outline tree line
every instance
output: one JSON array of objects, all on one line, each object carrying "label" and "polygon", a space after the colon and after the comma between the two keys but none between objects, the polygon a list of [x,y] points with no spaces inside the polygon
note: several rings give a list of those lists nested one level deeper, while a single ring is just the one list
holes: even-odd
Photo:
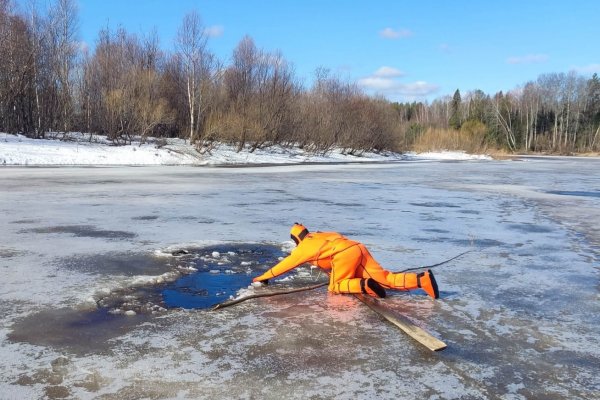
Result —
[{"label": "tree line", "polygon": [[259,48],[251,37],[246,36],[238,44],[227,62],[218,59],[210,50],[208,32],[197,12],[191,12],[182,19],[172,51],[162,51],[156,33],[141,38],[122,29],[101,29],[92,52],[80,45],[77,39],[78,16],[75,0],[56,0],[42,14],[32,2],[28,9],[18,13],[10,0],[0,0],[0,131],[24,134],[34,138],[75,131],[105,135],[116,144],[130,143],[133,137],[182,137],[195,144],[199,150],[209,150],[215,143],[229,143],[250,151],[276,144],[284,146],[296,145],[314,152],[326,152],[335,147],[348,152],[421,149],[443,149],[571,152],[597,151],[600,146],[600,81],[596,74],[588,79],[574,73],[547,74],[514,90],[488,95],[479,90],[462,95],[458,89],[453,96],[426,102],[398,103],[364,93],[356,84],[335,76],[324,68],[317,69],[311,87],[305,87],[297,78],[293,67],[279,51],[269,51]]}]

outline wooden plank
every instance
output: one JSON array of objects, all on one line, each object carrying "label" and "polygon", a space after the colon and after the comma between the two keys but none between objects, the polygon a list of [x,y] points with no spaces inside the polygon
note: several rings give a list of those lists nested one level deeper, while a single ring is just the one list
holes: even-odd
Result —
[{"label": "wooden plank", "polygon": [[[378,300],[372,297],[359,294],[354,294],[354,296],[365,304],[374,311],[402,330],[411,337],[432,351],[439,351],[444,349],[448,346],[443,342],[421,328],[415,325],[405,317],[391,310],[385,306]],[[267,297],[293,293],[303,291],[310,290],[325,286],[329,282],[324,282],[315,285],[301,288],[284,290],[276,290],[259,293],[228,301],[215,305],[211,310],[216,310],[234,305],[247,300],[262,297]]]},{"label": "wooden plank", "polygon": [[230,300],[217,304],[210,309],[213,311],[240,303],[247,300],[263,297],[268,297],[287,294],[310,290],[316,289],[324,286],[328,285],[328,282],[324,282],[310,286],[293,289],[279,290],[275,290],[249,295],[241,298]]},{"label": "wooden plank", "polygon": [[372,297],[359,294],[353,295],[374,311],[402,330],[411,337],[432,351],[439,351],[444,349],[448,346],[443,342],[436,338],[426,331],[415,325],[405,317],[393,311],[386,307],[378,300]]}]

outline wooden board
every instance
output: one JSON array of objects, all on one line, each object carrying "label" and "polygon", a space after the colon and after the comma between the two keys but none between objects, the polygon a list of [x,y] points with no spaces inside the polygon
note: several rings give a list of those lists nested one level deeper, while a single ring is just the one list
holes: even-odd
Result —
[{"label": "wooden board", "polygon": [[[405,317],[400,314],[393,311],[384,305],[378,300],[369,296],[365,296],[361,294],[354,294],[354,296],[365,304],[374,311],[398,327],[414,339],[432,351],[440,351],[447,347],[445,343],[430,334],[421,328],[415,325]],[[287,294],[319,288],[328,285],[327,281],[315,285],[301,288],[285,290],[277,290],[259,293],[228,301],[215,305],[212,310],[216,310],[234,305],[244,301],[256,298],[273,296]]]},{"label": "wooden board", "polygon": [[392,310],[385,306],[378,300],[374,298],[360,294],[355,294],[354,296],[380,315],[398,327],[411,337],[432,351],[439,351],[445,349],[447,345],[423,329],[415,325],[405,317],[392,311]]},{"label": "wooden board", "polygon": [[274,290],[250,295],[240,298],[226,301],[218,304],[212,307],[211,311],[219,310],[219,309],[231,306],[242,302],[248,300],[263,297],[268,297],[287,294],[310,290],[316,289],[324,286],[328,285],[328,282],[323,282],[318,284],[306,287],[296,288],[298,289]]}]

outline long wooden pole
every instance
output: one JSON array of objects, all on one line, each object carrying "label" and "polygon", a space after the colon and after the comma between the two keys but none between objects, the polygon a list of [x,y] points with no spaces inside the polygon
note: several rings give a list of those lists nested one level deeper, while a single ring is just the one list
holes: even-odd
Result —
[{"label": "long wooden pole", "polygon": [[274,291],[254,294],[231,300],[220,303],[214,306],[211,310],[212,311],[231,306],[247,300],[263,297],[269,297],[273,296],[293,293],[315,289],[321,287],[328,285],[328,281],[314,285],[295,289]]},{"label": "long wooden pole", "polygon": [[[436,338],[423,329],[415,325],[405,317],[393,311],[384,305],[378,300],[374,298],[360,294],[354,294],[355,297],[365,304],[375,312],[399,328],[411,337],[432,351],[439,351],[444,349],[448,346],[443,342]],[[325,282],[314,285],[296,289],[275,291],[255,294],[217,304],[211,309],[212,311],[228,307],[242,302],[248,300],[261,297],[267,297],[293,293],[310,290],[325,286],[329,282]]]},{"label": "long wooden pole", "polygon": [[361,294],[354,294],[354,296],[365,304],[374,311],[399,328],[411,337],[432,351],[439,351],[445,349],[447,345],[423,329],[415,325],[405,317],[399,314],[394,312],[390,309],[382,304],[379,300],[369,296],[365,296]]}]

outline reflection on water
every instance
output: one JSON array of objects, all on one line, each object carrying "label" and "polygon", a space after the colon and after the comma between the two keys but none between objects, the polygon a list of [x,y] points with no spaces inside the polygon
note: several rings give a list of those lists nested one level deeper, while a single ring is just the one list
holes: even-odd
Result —
[{"label": "reflection on water", "polygon": [[211,246],[204,248],[186,250],[187,254],[182,257],[181,261],[186,261],[196,271],[185,275],[173,282],[156,289],[156,293],[149,295],[154,298],[158,293],[162,299],[162,304],[167,308],[184,308],[188,309],[201,308],[208,308],[226,300],[235,295],[239,290],[248,286],[252,281],[252,277],[257,275],[257,271],[264,271],[277,263],[279,258],[285,255],[279,246],[264,244],[240,244]]},{"label": "reflection on water", "polygon": [[199,308],[208,308],[226,300],[235,295],[240,289],[248,286],[252,281],[252,276],[247,273],[223,273],[216,271],[214,272],[199,272],[179,278],[176,282],[168,285],[161,290],[161,293],[165,307],[170,308],[184,308],[188,309]]}]

